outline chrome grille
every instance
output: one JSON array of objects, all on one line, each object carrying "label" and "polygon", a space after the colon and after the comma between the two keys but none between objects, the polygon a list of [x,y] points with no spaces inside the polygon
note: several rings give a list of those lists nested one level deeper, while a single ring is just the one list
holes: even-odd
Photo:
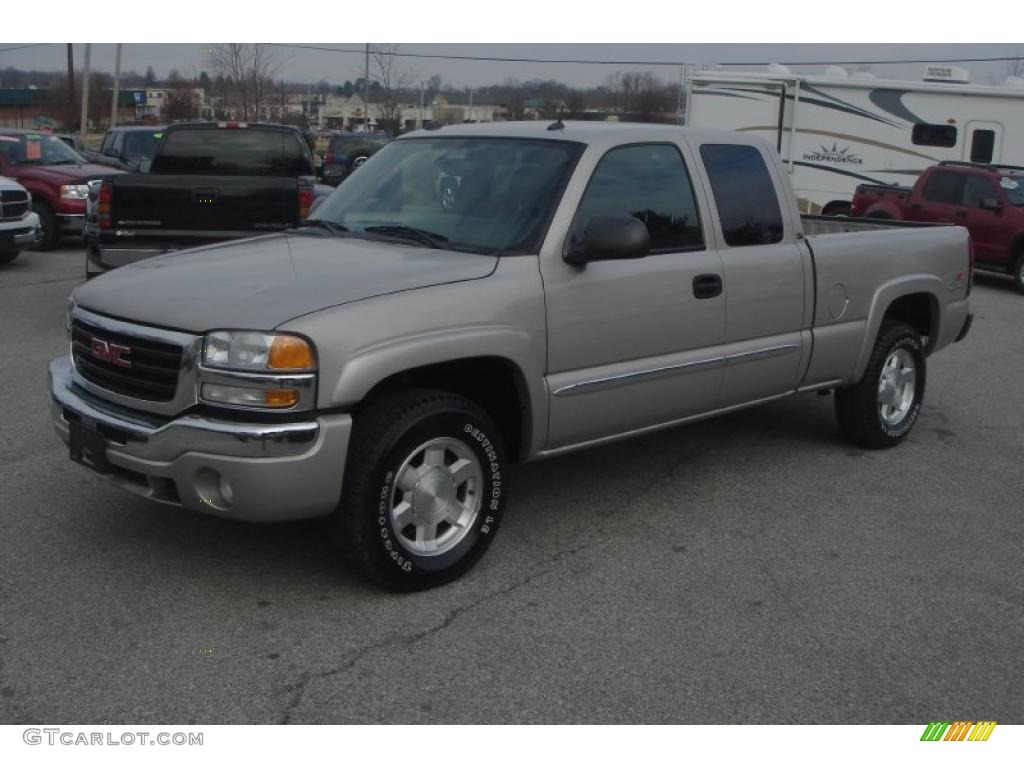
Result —
[{"label": "chrome grille", "polygon": [[29,209],[28,193],[20,190],[2,190],[0,193],[0,221],[21,220]]},{"label": "chrome grille", "polygon": [[[175,398],[185,350],[182,346],[100,328],[75,317],[72,321],[71,334],[71,351],[76,370],[87,381],[105,390],[128,397],[155,402],[169,402]],[[96,342],[119,345],[128,349],[123,358],[127,366],[110,362],[94,354],[93,346]]]}]

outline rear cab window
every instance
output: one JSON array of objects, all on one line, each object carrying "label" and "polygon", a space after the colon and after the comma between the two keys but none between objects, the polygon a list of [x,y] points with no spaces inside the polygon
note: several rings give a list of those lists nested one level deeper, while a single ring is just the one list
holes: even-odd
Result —
[{"label": "rear cab window", "polygon": [[649,233],[652,253],[704,249],[704,239],[691,181],[679,150],[673,144],[660,144],[622,145],[609,151],[602,157],[592,175],[580,204],[570,232],[570,248],[579,245],[589,220],[602,215],[626,215],[635,217],[645,224]]},{"label": "rear cab window", "polygon": [[164,142],[153,162],[151,171],[155,173],[200,174],[234,176],[289,176],[312,175],[311,161],[299,137],[290,131],[264,130],[249,128],[210,128],[166,132]]},{"label": "rear cab window", "polygon": [[700,151],[712,189],[721,222],[723,236],[727,245],[734,247],[773,244],[783,241],[784,226],[776,188],[763,156],[756,146],[744,145],[706,144],[701,146]]}]

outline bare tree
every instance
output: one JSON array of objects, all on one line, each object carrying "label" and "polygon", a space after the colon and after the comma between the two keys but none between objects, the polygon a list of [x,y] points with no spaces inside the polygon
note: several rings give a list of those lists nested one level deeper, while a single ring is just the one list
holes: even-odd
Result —
[{"label": "bare tree", "polygon": [[400,68],[395,55],[400,48],[396,45],[379,45],[371,47],[371,56],[374,73],[377,79],[378,91],[377,107],[384,128],[397,134],[401,121],[401,91],[409,87],[412,80],[412,72]]},{"label": "bare tree", "polygon": [[215,46],[207,57],[210,68],[225,81],[229,88],[236,96],[244,120],[258,119],[262,105],[268,94],[273,91],[273,79],[282,64],[275,51],[265,44],[224,44]]}]

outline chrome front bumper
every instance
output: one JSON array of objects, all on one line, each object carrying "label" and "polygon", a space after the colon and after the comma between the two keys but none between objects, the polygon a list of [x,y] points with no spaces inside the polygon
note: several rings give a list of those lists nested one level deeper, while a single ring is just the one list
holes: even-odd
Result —
[{"label": "chrome front bumper", "polygon": [[189,414],[167,420],[125,409],[89,394],[73,383],[71,357],[54,358],[49,367],[52,417],[56,433],[67,444],[70,440],[71,422],[76,421],[103,434],[107,442],[106,459],[112,471],[105,477],[138,496],[218,516],[260,522],[294,520],[327,515],[338,505],[352,420],[348,414],[322,415],[290,423],[243,423]]},{"label": "chrome front bumper", "polygon": [[16,221],[4,221],[0,226],[0,240],[8,235],[12,236],[14,246],[19,250],[27,249],[36,243],[39,233],[39,221],[38,214],[30,211],[23,219]]}]

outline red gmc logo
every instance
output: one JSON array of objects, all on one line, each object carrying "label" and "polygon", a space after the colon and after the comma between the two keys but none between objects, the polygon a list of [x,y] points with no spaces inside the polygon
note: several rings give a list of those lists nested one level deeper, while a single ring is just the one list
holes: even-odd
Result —
[{"label": "red gmc logo", "polygon": [[129,347],[117,344],[93,337],[91,340],[91,353],[93,357],[111,364],[127,368],[131,366],[131,362],[125,358],[131,351]]}]

